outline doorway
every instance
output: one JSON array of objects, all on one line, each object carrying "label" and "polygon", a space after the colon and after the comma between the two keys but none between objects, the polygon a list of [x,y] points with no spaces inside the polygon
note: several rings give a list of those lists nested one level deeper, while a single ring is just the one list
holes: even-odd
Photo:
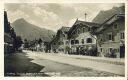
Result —
[{"label": "doorway", "polygon": [[125,46],[124,43],[121,47],[120,45],[120,58],[124,58],[125,56]]}]

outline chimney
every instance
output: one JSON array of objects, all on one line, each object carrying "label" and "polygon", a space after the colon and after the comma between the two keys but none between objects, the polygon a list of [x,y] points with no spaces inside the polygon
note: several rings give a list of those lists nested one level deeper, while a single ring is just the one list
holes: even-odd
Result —
[{"label": "chimney", "polygon": [[87,14],[85,12],[85,20],[86,22],[86,18]]}]

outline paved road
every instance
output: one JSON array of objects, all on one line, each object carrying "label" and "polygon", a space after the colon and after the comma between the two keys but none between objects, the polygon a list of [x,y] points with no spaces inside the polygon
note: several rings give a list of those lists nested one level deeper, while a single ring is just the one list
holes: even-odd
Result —
[{"label": "paved road", "polygon": [[124,76],[124,66],[122,65],[118,65],[103,63],[85,60],[76,59],[69,57],[64,56],[54,55],[43,53],[39,54],[41,53],[35,52],[27,52],[28,55],[27,56],[32,59],[35,59],[30,62],[32,62],[42,66],[45,66],[45,68],[44,68],[39,72],[45,72],[45,73],[50,75],[53,76],[57,76],[55,75],[60,76],[88,76],[86,77],[95,76],[120,76],[118,75]]}]

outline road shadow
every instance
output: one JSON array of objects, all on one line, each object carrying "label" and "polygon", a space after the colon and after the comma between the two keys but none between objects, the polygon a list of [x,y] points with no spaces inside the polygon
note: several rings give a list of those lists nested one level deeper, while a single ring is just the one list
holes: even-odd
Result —
[{"label": "road shadow", "polygon": [[4,58],[4,75],[5,77],[12,76],[42,76],[46,77],[44,76],[48,77],[49,75],[46,74],[42,72],[41,74],[40,72],[44,67],[45,66],[41,66],[37,64],[31,62],[29,61],[34,60],[29,58],[26,56],[26,53],[15,53],[13,54],[5,55]]}]

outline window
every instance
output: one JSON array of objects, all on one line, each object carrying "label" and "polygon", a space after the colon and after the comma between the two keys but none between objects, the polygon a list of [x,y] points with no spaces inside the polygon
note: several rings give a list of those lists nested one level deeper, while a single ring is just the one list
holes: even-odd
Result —
[{"label": "window", "polygon": [[62,49],[60,50],[64,52],[64,49]]},{"label": "window", "polygon": [[111,39],[112,41],[112,34],[110,34],[108,36],[110,41]]},{"label": "window", "polygon": [[77,30],[77,34],[80,34],[80,30],[78,28]]},{"label": "window", "polygon": [[75,44],[79,44],[79,40],[75,40]]},{"label": "window", "polygon": [[88,31],[91,31],[91,28],[89,26]]},{"label": "window", "polygon": [[74,40],[71,40],[71,45],[75,44],[74,43]]},{"label": "window", "polygon": [[109,52],[111,53],[112,52],[112,48],[109,48]]},{"label": "window", "polygon": [[77,31],[72,32],[75,34],[77,34]]},{"label": "window", "polygon": [[87,43],[92,43],[92,38],[87,38],[87,42],[86,40]]},{"label": "window", "polygon": [[83,28],[83,34],[85,32],[85,28]]},{"label": "window", "polygon": [[102,42],[103,40],[101,37],[100,41]]},{"label": "window", "polygon": [[102,48],[101,47],[100,52],[102,52]]},{"label": "window", "polygon": [[117,24],[113,24],[113,28],[116,29],[118,28]]},{"label": "window", "polygon": [[66,41],[66,45],[68,45],[68,41]]},{"label": "window", "polygon": [[58,51],[61,51],[61,49],[58,49]]},{"label": "window", "polygon": [[65,37],[65,34],[63,34],[63,37]]},{"label": "window", "polygon": [[118,49],[114,49],[115,52],[118,52]]},{"label": "window", "polygon": [[120,35],[122,40],[123,38],[124,40],[124,36],[125,36],[123,31]]},{"label": "window", "polygon": [[108,33],[108,39],[114,41],[114,36],[111,32],[109,35]]},{"label": "window", "polygon": [[81,43],[84,44],[84,40],[83,38]]},{"label": "window", "polygon": [[61,45],[64,45],[64,42],[61,42]]},{"label": "window", "polygon": [[68,32],[65,32],[66,35]]},{"label": "window", "polygon": [[75,33],[76,34],[79,32],[76,30]]},{"label": "window", "polygon": [[61,42],[57,43],[60,45],[61,45]]},{"label": "window", "polygon": [[60,45],[61,45],[65,44],[62,42],[57,43]]}]

